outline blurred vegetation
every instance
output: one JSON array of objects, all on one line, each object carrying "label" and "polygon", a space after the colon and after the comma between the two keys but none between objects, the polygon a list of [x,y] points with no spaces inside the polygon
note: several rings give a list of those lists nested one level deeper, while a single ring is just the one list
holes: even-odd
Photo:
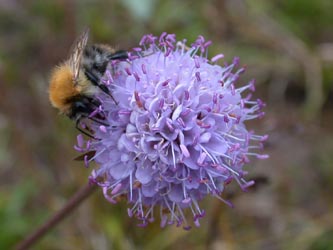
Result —
[{"label": "blurred vegetation", "polygon": [[220,202],[209,198],[203,201],[207,214],[200,227],[188,232],[174,227],[161,230],[158,222],[144,229],[136,227],[136,222],[126,216],[126,204],[111,205],[103,199],[101,192],[92,196],[79,209],[39,242],[35,249],[99,249],[301,249],[333,249],[332,235],[333,225],[332,203],[333,179],[332,171],[333,149],[332,85],[333,81],[333,1],[277,0],[273,1],[257,0],[162,1],[144,0],[82,1],[0,0],[0,228],[0,249],[9,249],[64,205],[71,195],[86,183],[91,170],[72,160],[77,154],[73,148],[77,132],[69,119],[58,115],[48,102],[47,88],[49,72],[57,64],[66,58],[73,41],[85,27],[90,27],[91,33],[90,41],[108,43],[124,49],[136,46],[143,34],[150,33],[158,35],[164,31],[177,34],[178,39],[192,41],[200,34],[213,41],[209,54],[224,53],[227,61],[238,55],[243,65],[247,65],[247,73],[242,77],[244,82],[253,77],[257,79],[257,94],[267,102],[266,116],[263,120],[248,124],[259,132],[271,134],[266,150],[272,157],[265,161],[252,161],[248,167],[251,177],[263,176],[269,180],[245,195],[235,184],[226,194],[237,206],[232,210]]}]

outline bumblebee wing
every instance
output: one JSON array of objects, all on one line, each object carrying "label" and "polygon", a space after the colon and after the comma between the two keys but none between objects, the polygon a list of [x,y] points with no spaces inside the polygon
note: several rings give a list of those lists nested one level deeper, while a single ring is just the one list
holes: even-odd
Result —
[{"label": "bumblebee wing", "polygon": [[80,70],[80,66],[83,53],[84,50],[87,44],[88,39],[89,35],[89,29],[86,29],[78,38],[74,43],[72,47],[70,56],[69,60],[69,64],[73,73],[73,77],[74,85],[78,84],[77,83],[78,78]]}]

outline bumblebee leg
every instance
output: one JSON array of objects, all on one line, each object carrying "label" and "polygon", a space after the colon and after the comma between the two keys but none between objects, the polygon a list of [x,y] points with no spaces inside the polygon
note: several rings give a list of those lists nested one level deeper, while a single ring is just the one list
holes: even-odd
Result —
[{"label": "bumblebee leg", "polygon": [[[92,84],[96,86],[101,87],[99,86],[100,84],[100,79],[91,71],[87,69],[86,69],[84,73],[85,73],[85,75]],[[104,93],[106,91],[104,90],[102,89]],[[109,90],[105,90],[107,91]]]},{"label": "bumblebee leg", "polygon": [[111,60],[115,60],[128,59],[128,52],[124,50],[121,50],[117,51],[114,53],[108,56],[108,59]]},{"label": "bumblebee leg", "polygon": [[84,134],[85,135],[91,138],[97,140],[101,140],[95,137],[91,134],[87,132],[80,128],[79,123],[81,119],[77,119],[76,122],[76,126],[75,126],[77,130]]},{"label": "bumblebee leg", "polygon": [[91,119],[90,120],[99,124],[102,125],[109,127],[109,124],[107,123],[105,123],[100,120],[96,119],[92,117],[87,117],[87,119]]},{"label": "bumblebee leg", "polygon": [[85,72],[86,77],[96,86],[100,88],[103,92],[110,96],[114,102],[118,105],[118,103],[114,98],[107,87],[104,85],[100,83],[100,79],[91,71],[86,69]]}]

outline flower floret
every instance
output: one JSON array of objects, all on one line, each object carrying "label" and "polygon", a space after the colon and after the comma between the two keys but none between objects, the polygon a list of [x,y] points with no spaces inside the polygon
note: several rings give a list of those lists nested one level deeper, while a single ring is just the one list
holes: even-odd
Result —
[{"label": "flower floret", "polygon": [[[263,116],[262,108],[266,105],[260,100],[251,100],[251,94],[254,90],[254,80],[237,88],[240,75],[244,72],[244,68],[237,69],[240,60],[236,57],[232,63],[220,66],[215,63],[224,57],[221,53],[208,60],[207,50],[211,43],[201,36],[188,48],[184,41],[178,43],[174,34],[163,33],[160,37],[145,35],[140,42],[140,47],[135,49],[132,57],[127,61],[114,64],[105,75],[104,81],[117,101],[117,105],[110,97],[102,94],[98,97],[101,103],[103,115],[109,126],[102,126],[97,122],[91,122],[89,128],[99,140],[90,140],[89,149],[96,152],[92,159],[99,164],[99,168],[94,170],[91,178],[102,187],[105,198],[113,203],[125,197],[131,205],[127,213],[141,220],[140,226],[145,226],[154,220],[156,209],[160,208],[161,227],[169,224],[184,225],[185,230],[190,228],[183,210],[188,209],[192,212],[194,225],[199,226],[199,221],[205,214],[198,202],[208,195],[214,196],[230,206],[231,202],[220,197],[226,185],[235,179],[243,190],[255,183],[244,179],[246,173],[243,169],[244,164],[249,163],[249,156],[260,158],[268,158],[258,152],[267,136],[260,136],[246,129],[245,122]],[[86,145],[80,136],[76,149],[82,151]],[[243,97],[245,91],[248,95]]]}]

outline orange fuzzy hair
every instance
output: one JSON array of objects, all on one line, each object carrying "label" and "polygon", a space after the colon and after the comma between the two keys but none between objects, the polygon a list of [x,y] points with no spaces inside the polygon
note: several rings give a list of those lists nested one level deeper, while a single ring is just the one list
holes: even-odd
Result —
[{"label": "orange fuzzy hair", "polygon": [[79,91],[74,87],[73,82],[73,74],[70,67],[66,64],[63,64],[55,69],[52,73],[50,80],[49,93],[49,98],[52,106],[60,110],[60,112],[65,114],[69,114],[71,108],[71,104],[68,101],[69,98],[78,95]]}]

